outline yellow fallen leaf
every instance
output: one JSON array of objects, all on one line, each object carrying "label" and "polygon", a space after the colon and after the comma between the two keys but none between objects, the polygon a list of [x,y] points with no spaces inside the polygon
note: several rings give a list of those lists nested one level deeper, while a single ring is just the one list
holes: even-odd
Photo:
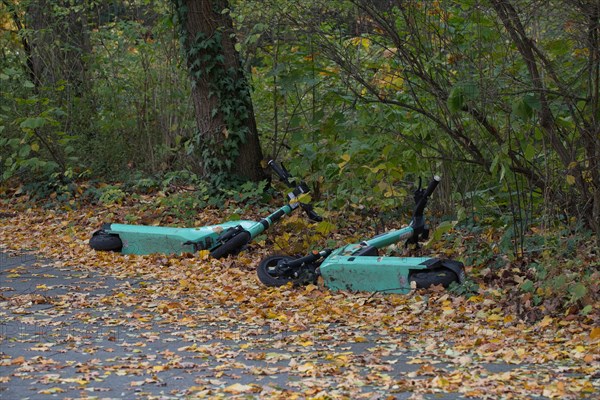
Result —
[{"label": "yellow fallen leaf", "polygon": [[452,307],[442,307],[443,315],[451,315],[455,313],[455,309]]},{"label": "yellow fallen leaf", "polygon": [[298,366],[297,370],[300,372],[309,372],[314,370],[315,369],[315,365],[311,363],[306,363],[299,366]]},{"label": "yellow fallen leaf", "polygon": [[89,384],[91,382],[83,379],[73,378],[66,378],[61,380],[63,381],[61,382],[77,383],[80,385],[84,386]]},{"label": "yellow fallen leaf", "polygon": [[450,385],[450,382],[445,378],[438,376],[437,376],[431,381],[431,385],[435,387],[445,388],[446,387]]},{"label": "yellow fallen leaf", "polygon": [[428,362],[428,361],[421,359],[417,358],[413,358],[413,359],[405,363],[408,364],[423,364]]},{"label": "yellow fallen leaf", "polygon": [[208,259],[210,255],[210,251],[208,250],[200,250],[198,253],[199,256],[201,260],[208,260]]},{"label": "yellow fallen leaf", "polygon": [[40,394],[52,394],[63,393],[65,390],[59,387],[52,387],[54,388],[45,389],[38,392]]},{"label": "yellow fallen leaf", "polygon": [[257,386],[253,385],[248,385],[237,383],[235,383],[223,389],[224,392],[229,393],[235,394],[246,393],[255,392],[260,389]]},{"label": "yellow fallen leaf", "polygon": [[504,318],[497,314],[492,314],[488,316],[487,316],[486,320],[489,322],[499,321],[504,319]]},{"label": "yellow fallen leaf", "polygon": [[591,329],[590,336],[589,336],[591,341],[594,341],[600,339],[600,327],[595,327]]},{"label": "yellow fallen leaf", "polygon": [[585,381],[581,389],[581,392],[584,393],[594,393],[596,389],[595,389],[593,385],[590,381]]}]

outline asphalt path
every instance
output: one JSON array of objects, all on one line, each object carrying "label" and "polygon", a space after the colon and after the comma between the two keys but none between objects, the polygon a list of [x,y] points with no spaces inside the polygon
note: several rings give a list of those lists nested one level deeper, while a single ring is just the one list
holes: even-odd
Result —
[{"label": "asphalt path", "polygon": [[[342,343],[325,338],[312,340],[310,346],[297,345],[299,332],[270,334],[268,330],[228,322],[203,324],[202,311],[190,311],[186,317],[199,320],[197,325],[174,326],[163,319],[160,313],[130,305],[101,307],[103,298],[122,295],[142,282],[120,279],[88,269],[63,268],[48,260],[41,260],[30,254],[0,253],[0,399],[74,399],[83,398],[114,399],[161,399],[238,397],[249,398],[293,398],[294,392],[302,398],[322,395],[321,387],[328,387],[327,395],[334,398],[403,399],[460,399],[459,393],[415,394],[392,383],[398,377],[414,377],[422,365],[414,362],[416,355],[411,348],[387,342],[385,337],[368,332],[363,342]],[[479,365],[485,375],[514,370],[515,365],[499,363]],[[382,380],[369,380],[371,374],[390,376],[389,385],[381,385]],[[435,371],[447,371],[456,366],[439,363],[434,365]]]}]

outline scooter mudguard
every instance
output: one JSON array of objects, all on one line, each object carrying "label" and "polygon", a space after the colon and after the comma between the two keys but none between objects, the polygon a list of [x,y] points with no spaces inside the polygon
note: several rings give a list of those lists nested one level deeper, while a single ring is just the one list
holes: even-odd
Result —
[{"label": "scooter mudguard", "polygon": [[184,228],[120,224],[106,224],[102,229],[109,234],[117,234],[121,240],[123,245],[121,252],[124,254],[133,254],[140,255],[156,253],[171,254],[181,254],[186,252],[193,253],[200,249],[210,249],[215,243],[216,238],[225,230],[240,225],[245,229],[249,228],[257,222],[253,221],[237,220],[214,225],[192,228]]},{"label": "scooter mudguard", "polygon": [[344,247],[333,253],[322,262],[319,268],[320,274],[323,278],[325,286],[333,290],[363,291],[407,294],[411,289],[409,278],[410,273],[418,270],[442,268],[448,268],[457,274],[461,283],[464,279],[464,274],[462,263],[454,261],[425,257],[395,257],[373,256],[360,256],[344,255]]}]

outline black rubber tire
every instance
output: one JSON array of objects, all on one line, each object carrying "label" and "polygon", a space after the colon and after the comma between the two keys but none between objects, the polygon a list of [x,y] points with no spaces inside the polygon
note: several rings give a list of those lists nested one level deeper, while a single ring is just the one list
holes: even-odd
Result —
[{"label": "black rubber tire", "polygon": [[210,256],[214,258],[222,258],[227,256],[231,254],[236,254],[240,252],[246,244],[247,244],[251,241],[250,233],[246,231],[243,231],[233,237],[218,247],[210,253]]},{"label": "black rubber tire", "polygon": [[110,251],[121,252],[123,244],[121,240],[118,235],[114,234],[108,234],[103,232],[99,232],[94,234],[89,241],[89,244],[92,249],[100,251]]},{"label": "black rubber tire", "polygon": [[276,266],[280,261],[285,260],[291,260],[295,259],[294,257],[282,255],[272,255],[263,259],[260,263],[257,268],[257,274],[259,279],[264,285],[272,287],[284,286],[288,283],[293,281],[293,277],[278,276],[273,274],[270,269]]},{"label": "black rubber tire", "polygon": [[437,268],[439,269],[425,270],[421,270],[417,272],[412,273],[409,278],[410,282],[415,281],[418,288],[428,288],[435,285],[443,285],[444,288],[447,288],[453,282],[458,282],[458,278],[456,274],[452,271],[446,268]]}]

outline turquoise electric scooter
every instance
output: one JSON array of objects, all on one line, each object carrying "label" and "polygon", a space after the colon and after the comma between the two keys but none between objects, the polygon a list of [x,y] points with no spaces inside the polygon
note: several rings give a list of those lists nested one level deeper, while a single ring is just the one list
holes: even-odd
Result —
[{"label": "turquoise electric scooter", "polygon": [[101,229],[94,232],[89,242],[90,247],[96,250],[120,252],[124,254],[133,254],[140,255],[156,253],[171,254],[193,253],[203,250],[208,250],[211,257],[216,258],[221,258],[231,254],[237,254],[242,250],[255,238],[284,216],[290,214],[299,207],[303,209],[311,220],[318,222],[323,219],[313,209],[311,205],[303,203],[297,199],[309,191],[307,184],[302,181],[298,184],[292,179],[285,167],[271,160],[268,164],[284,183],[293,190],[288,194],[288,203],[259,221],[243,220],[230,221],[218,224],[194,228],[185,228],[119,224],[115,223],[105,224]]},{"label": "turquoise electric scooter", "polygon": [[349,244],[334,250],[328,249],[313,252],[303,257],[298,258],[282,255],[271,255],[262,260],[257,269],[258,279],[267,286],[281,286],[291,282],[295,284],[314,283],[321,275],[325,286],[333,290],[361,291],[395,293],[407,293],[413,288],[426,288],[432,285],[442,285],[447,288],[452,282],[462,283],[465,279],[464,265],[460,262],[446,259],[423,257],[409,257],[379,256],[379,249],[404,241],[406,245],[413,244],[417,246],[419,242],[428,238],[429,230],[425,223],[424,210],[430,196],[441,179],[436,175],[425,190],[421,188],[421,180],[414,196],[416,203],[410,225],[402,229],[387,232],[356,244]]}]

